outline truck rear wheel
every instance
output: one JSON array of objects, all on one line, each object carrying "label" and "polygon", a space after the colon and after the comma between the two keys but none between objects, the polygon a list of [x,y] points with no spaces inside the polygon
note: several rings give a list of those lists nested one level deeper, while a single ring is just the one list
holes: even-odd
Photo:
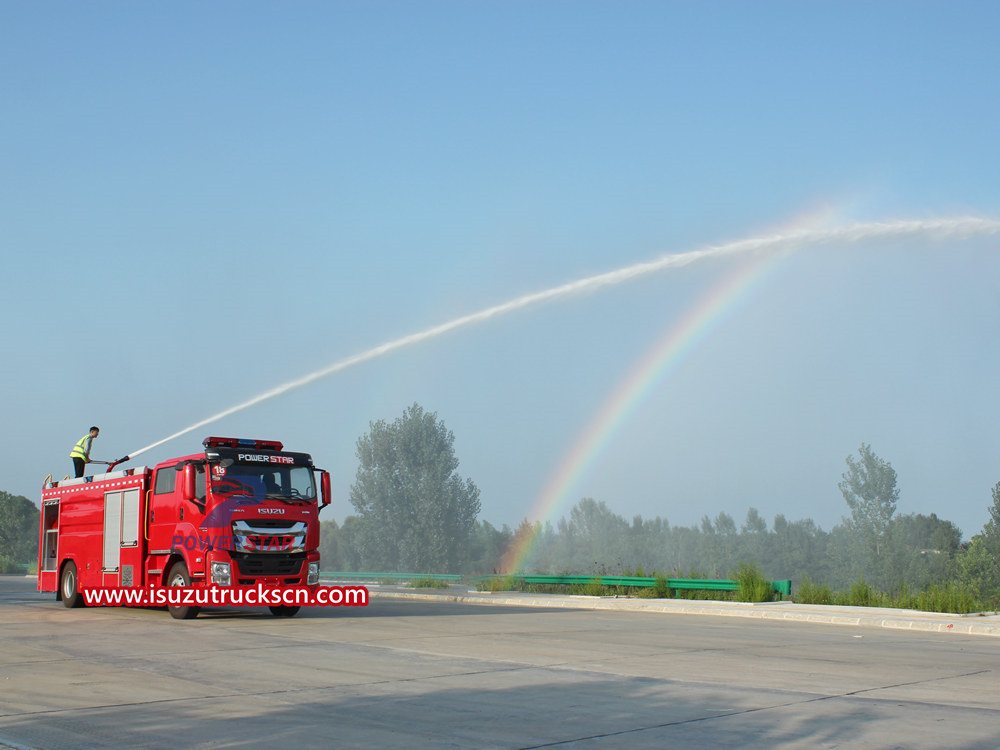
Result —
[{"label": "truck rear wheel", "polygon": [[301,607],[299,606],[268,606],[272,614],[278,617],[292,617],[297,614]]},{"label": "truck rear wheel", "polygon": [[[167,579],[167,583],[168,587],[189,587],[191,584],[191,579],[186,564],[182,561],[178,561],[170,568]],[[167,607],[171,616],[176,619],[192,619],[196,617],[200,611],[200,607],[192,606],[175,606],[171,605]]]},{"label": "truck rear wheel", "polygon": [[84,607],[83,598],[79,591],[77,569],[74,562],[69,561],[63,567],[60,579],[60,596],[65,607],[70,608]]}]

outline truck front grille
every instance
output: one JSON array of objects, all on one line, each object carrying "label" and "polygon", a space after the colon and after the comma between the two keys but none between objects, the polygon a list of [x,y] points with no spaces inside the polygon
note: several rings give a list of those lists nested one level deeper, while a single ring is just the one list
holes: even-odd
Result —
[{"label": "truck front grille", "polygon": [[291,522],[274,521],[269,519],[240,519],[232,522],[234,544],[236,552],[276,554],[301,552],[305,550],[307,528],[307,524],[301,521]]},{"label": "truck front grille", "polygon": [[236,562],[240,575],[257,577],[264,576],[290,576],[299,574],[305,558],[300,555],[276,554],[233,553],[232,557]]}]

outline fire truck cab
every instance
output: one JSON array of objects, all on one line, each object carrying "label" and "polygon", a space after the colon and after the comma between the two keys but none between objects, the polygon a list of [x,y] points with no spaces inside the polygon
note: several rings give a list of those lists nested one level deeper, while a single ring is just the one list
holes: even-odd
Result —
[{"label": "fire truck cab", "polygon": [[[331,502],[329,473],[315,468],[309,454],[285,451],[281,442],[210,437],[203,442],[204,452],[165,461],[152,468],[125,469],[88,477],[46,483],[43,489],[39,546],[38,591],[54,591],[68,608],[84,605],[80,589],[216,585],[319,586],[319,511]],[[172,616],[185,619],[198,615],[198,607],[169,607]],[[292,617],[299,607],[274,606],[273,614]]]}]

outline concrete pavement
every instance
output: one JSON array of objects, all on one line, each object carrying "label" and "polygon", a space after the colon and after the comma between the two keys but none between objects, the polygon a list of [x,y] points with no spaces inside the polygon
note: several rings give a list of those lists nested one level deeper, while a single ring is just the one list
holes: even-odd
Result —
[{"label": "concrete pavement", "polygon": [[[700,750],[719,746],[757,749],[822,747],[993,750],[1000,746],[1000,646],[994,639],[966,635],[798,621],[698,614],[692,609],[714,603],[553,597],[392,590],[373,586],[371,605],[363,608],[306,608],[293,619],[271,617],[266,609],[209,610],[193,621],[175,621],[164,611],[126,608],[64,609],[51,594],[39,594],[31,581],[0,578],[0,747],[87,750],[115,748],[331,748],[500,748],[507,750],[550,747]],[[788,606],[725,606],[736,612],[780,611]],[[635,611],[636,606],[669,606],[663,611]]]}]

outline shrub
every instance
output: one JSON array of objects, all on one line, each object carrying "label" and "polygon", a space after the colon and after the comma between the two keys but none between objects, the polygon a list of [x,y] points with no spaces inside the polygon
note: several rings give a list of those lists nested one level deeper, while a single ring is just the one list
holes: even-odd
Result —
[{"label": "shrub", "polygon": [[797,603],[829,605],[833,603],[834,597],[829,585],[821,585],[815,584],[806,576],[798,586],[794,599]]},{"label": "shrub", "polygon": [[922,591],[915,597],[916,601],[914,608],[926,611],[943,612],[963,614],[982,611],[984,607],[973,593],[951,582],[942,585],[932,584]]},{"label": "shrub", "polygon": [[655,582],[653,586],[629,589],[629,594],[639,598],[653,599],[670,598],[674,598],[674,592],[669,585],[666,577],[659,574],[655,576]]},{"label": "shrub", "polygon": [[671,598],[673,595],[673,591],[669,586],[667,578],[661,575],[657,575],[654,586],[649,589],[650,591],[654,592],[654,598]]},{"label": "shrub", "polygon": [[775,592],[771,582],[765,579],[761,570],[755,562],[747,563],[741,562],[737,570],[733,575],[733,580],[739,584],[739,589],[736,594],[737,601],[746,602],[774,602]]},{"label": "shrub", "polygon": [[851,606],[875,607],[882,606],[886,598],[883,594],[870,586],[865,582],[863,576],[860,576],[857,582],[854,583],[847,594],[847,600],[845,603]]},{"label": "shrub", "polygon": [[579,591],[574,591],[574,593],[590,596],[605,596],[610,593],[608,588],[602,584],[599,577],[595,577],[594,579],[585,584],[583,584]]}]

